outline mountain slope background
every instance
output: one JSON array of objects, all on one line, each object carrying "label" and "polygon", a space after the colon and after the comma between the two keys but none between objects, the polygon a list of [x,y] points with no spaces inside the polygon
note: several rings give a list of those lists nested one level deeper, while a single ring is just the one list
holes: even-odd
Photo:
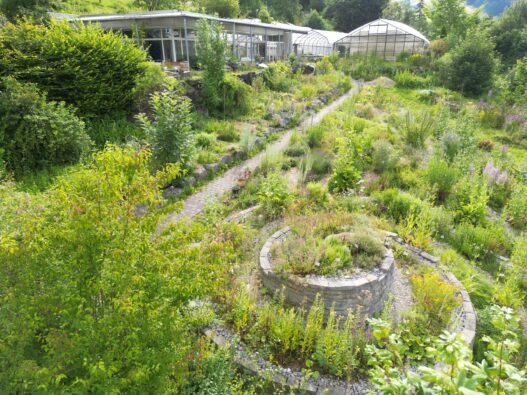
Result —
[{"label": "mountain slope background", "polygon": [[468,0],[467,3],[474,7],[479,7],[483,4],[487,13],[491,15],[499,15],[511,4],[512,0]]}]

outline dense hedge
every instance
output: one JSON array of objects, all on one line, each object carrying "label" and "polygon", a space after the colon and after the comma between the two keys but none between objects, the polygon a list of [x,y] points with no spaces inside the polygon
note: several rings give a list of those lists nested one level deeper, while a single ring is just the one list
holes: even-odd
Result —
[{"label": "dense hedge", "polygon": [[0,162],[4,162],[7,168],[17,175],[51,166],[76,162],[84,151],[90,146],[90,140],[85,131],[84,124],[75,114],[72,109],[63,103],[47,102],[45,94],[41,93],[34,84],[21,83],[9,77],[0,81]]},{"label": "dense hedge", "polygon": [[145,66],[146,53],[137,47],[133,41],[119,34],[105,31],[94,25],[85,26],[81,25],[73,27],[66,22],[51,21],[48,26],[36,25],[26,21],[20,21],[16,24],[7,24],[0,31],[0,77],[10,75],[20,81],[33,82],[42,90],[47,92],[50,100],[64,101],[77,107],[82,115],[96,115],[129,108],[137,78],[142,74]]}]

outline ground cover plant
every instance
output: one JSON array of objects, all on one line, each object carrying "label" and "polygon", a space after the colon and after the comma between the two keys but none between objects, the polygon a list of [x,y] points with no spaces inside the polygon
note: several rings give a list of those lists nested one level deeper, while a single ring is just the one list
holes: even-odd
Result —
[{"label": "ground cover plant", "polygon": [[345,273],[350,274],[363,269],[367,270],[379,265],[384,257],[384,249],[380,235],[352,216],[344,216],[344,218],[337,218],[330,213],[321,213],[310,218],[301,217],[292,219],[290,223],[292,234],[284,242],[277,245],[272,252],[274,266],[278,272],[295,274],[299,275],[316,274],[331,276]]}]

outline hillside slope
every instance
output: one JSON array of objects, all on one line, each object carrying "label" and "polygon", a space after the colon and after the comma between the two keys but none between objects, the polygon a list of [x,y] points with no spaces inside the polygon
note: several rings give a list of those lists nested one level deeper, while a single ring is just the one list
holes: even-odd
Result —
[{"label": "hillside slope", "polygon": [[491,15],[500,15],[504,10],[506,8],[511,4],[512,0],[467,0],[467,3],[472,6],[477,7],[482,6],[480,5],[485,5],[485,10]]}]

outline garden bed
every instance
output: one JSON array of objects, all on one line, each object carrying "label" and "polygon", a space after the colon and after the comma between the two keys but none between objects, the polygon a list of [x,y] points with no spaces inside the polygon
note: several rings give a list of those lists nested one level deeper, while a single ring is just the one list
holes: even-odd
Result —
[{"label": "garden bed", "polygon": [[370,316],[382,310],[390,292],[393,283],[394,263],[393,252],[385,247],[384,257],[380,265],[371,271],[358,273],[350,276],[334,277],[328,277],[316,275],[301,277],[295,275],[281,276],[273,269],[273,261],[270,251],[275,243],[283,242],[291,232],[290,228],[286,227],[273,234],[264,245],[261,250],[259,260],[263,283],[266,288],[273,292],[284,290],[285,299],[289,304],[297,306],[305,304],[309,307],[314,303],[318,293],[325,302],[325,313],[328,314],[332,304],[336,313],[340,315],[346,315],[349,309],[353,311],[360,311],[361,314]]}]

